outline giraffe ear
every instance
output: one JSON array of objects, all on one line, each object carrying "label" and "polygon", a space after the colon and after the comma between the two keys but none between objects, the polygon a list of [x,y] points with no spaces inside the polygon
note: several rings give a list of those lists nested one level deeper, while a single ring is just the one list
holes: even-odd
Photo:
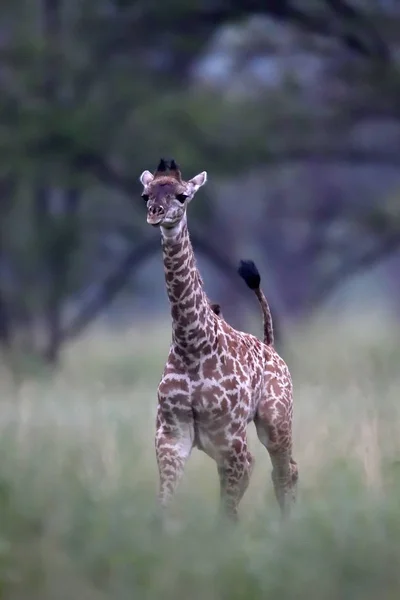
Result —
[{"label": "giraffe ear", "polygon": [[207,172],[203,171],[188,181],[188,183],[191,189],[191,194],[193,195],[197,192],[199,188],[205,184],[207,180]]},{"label": "giraffe ear", "polygon": [[146,186],[152,182],[154,178],[153,174],[151,173],[147,170],[144,170],[139,179],[143,186]]}]

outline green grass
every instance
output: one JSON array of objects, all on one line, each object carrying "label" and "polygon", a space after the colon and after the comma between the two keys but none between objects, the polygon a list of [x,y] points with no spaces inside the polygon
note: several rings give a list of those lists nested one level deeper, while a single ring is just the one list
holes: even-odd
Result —
[{"label": "green grass", "polygon": [[293,374],[295,386],[295,454],[300,470],[299,500],[291,521],[280,528],[278,509],[272,492],[269,457],[249,427],[250,444],[257,457],[252,483],[241,505],[241,524],[233,531],[217,521],[219,491],[215,465],[204,454],[194,451],[171,511],[175,524],[168,533],[159,536],[153,521],[157,476],[153,445],[156,389],[168,349],[170,335],[169,324],[142,326],[117,337],[98,332],[67,349],[62,371],[53,377],[26,380],[15,390],[3,379],[0,418],[0,597],[18,600],[98,599],[229,600],[268,598],[306,600],[364,600],[381,598],[397,600],[400,590],[400,382],[398,333],[396,324],[366,314],[339,324],[320,320],[306,330],[294,331],[285,355]]}]

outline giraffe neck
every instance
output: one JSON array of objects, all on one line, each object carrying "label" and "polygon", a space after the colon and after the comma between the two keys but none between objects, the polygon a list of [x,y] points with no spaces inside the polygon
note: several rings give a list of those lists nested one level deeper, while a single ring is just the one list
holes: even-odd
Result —
[{"label": "giraffe neck", "polygon": [[187,226],[186,216],[173,231],[161,228],[165,278],[168,297],[170,302],[172,319],[172,336],[173,342],[178,351],[183,357],[194,358],[199,355],[212,344],[214,335],[215,319],[205,292],[203,288],[203,283],[197,265]]}]

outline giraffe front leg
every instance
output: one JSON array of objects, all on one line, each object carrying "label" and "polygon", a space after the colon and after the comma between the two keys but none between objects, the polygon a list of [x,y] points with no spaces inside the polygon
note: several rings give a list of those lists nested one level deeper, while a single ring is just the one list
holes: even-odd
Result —
[{"label": "giraffe front leg", "polygon": [[168,506],[173,496],[182,477],[185,465],[193,446],[194,430],[192,421],[189,419],[179,422],[172,426],[166,422],[158,414],[155,443],[157,464],[159,472],[159,485],[158,500],[162,515]]},{"label": "giraffe front leg", "polygon": [[229,448],[220,455],[218,466],[218,471],[220,482],[221,509],[230,520],[236,522],[238,519],[238,506],[246,491],[250,481],[250,477],[254,466],[254,458],[248,450],[246,437],[244,433],[241,439],[237,439],[230,443]]},{"label": "giraffe front leg", "polygon": [[179,439],[171,438],[171,436],[158,432],[156,438],[156,455],[159,473],[159,492],[158,497],[161,507],[166,508],[174,494],[183,474],[185,464],[190,454],[191,446],[190,437]]}]

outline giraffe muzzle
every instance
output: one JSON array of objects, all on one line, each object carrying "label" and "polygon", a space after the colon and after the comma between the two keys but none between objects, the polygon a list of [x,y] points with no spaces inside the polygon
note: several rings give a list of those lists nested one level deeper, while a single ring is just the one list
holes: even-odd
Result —
[{"label": "giraffe muzzle", "polygon": [[165,213],[164,209],[160,206],[154,206],[149,208],[147,215],[147,223],[153,226],[155,226],[159,225],[162,221],[165,215]]}]

